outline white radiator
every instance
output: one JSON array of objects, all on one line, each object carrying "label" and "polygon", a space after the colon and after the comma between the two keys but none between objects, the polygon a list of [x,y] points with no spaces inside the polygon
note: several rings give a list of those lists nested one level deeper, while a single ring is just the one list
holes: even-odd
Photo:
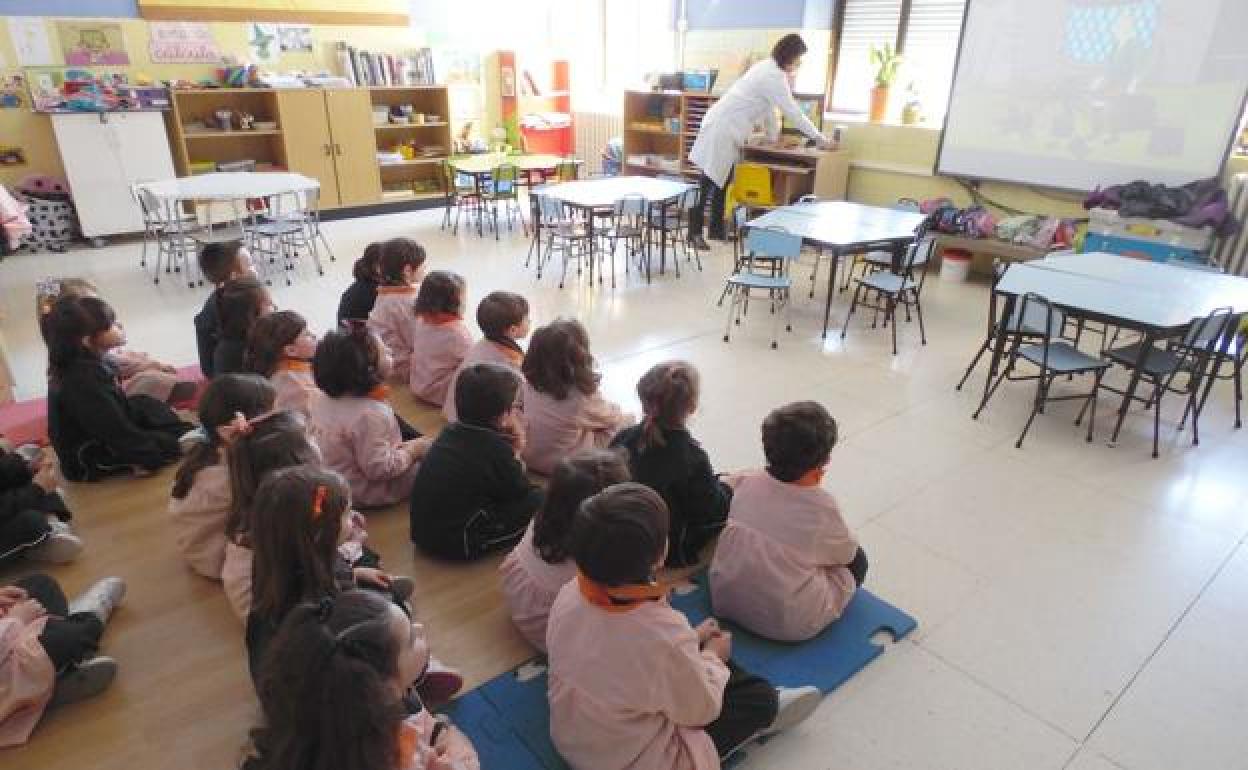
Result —
[{"label": "white radiator", "polygon": [[584,171],[591,173],[600,173],[602,169],[602,154],[606,147],[609,139],[622,136],[622,120],[619,115],[594,112],[578,112],[574,114],[575,130],[575,145],[576,155],[585,161]]},{"label": "white radiator", "polygon": [[1228,194],[1232,213],[1240,224],[1238,232],[1216,241],[1211,254],[1212,261],[1223,268],[1228,273],[1248,277],[1248,173],[1239,173],[1232,178]]}]

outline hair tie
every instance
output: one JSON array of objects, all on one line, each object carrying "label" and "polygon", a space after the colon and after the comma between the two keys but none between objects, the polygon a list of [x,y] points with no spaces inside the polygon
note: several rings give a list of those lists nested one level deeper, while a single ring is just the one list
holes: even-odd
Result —
[{"label": "hair tie", "polygon": [[217,434],[224,443],[232,443],[240,437],[249,435],[254,432],[256,426],[275,416],[279,412],[272,410],[257,415],[249,419],[242,412],[235,412],[233,419],[216,429]]},{"label": "hair tie", "polygon": [[353,335],[366,336],[368,331],[367,321],[365,319],[351,318],[344,318],[341,322],[342,327],[349,333]]},{"label": "hair tie", "polygon": [[321,484],[316,487],[314,495],[312,507],[312,519],[317,520],[323,513],[324,504],[329,491],[328,486]]}]

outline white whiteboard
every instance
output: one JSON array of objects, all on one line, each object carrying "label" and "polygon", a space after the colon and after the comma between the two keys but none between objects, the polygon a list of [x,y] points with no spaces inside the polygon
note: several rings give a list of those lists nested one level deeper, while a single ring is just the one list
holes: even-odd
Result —
[{"label": "white whiteboard", "polygon": [[962,42],[936,169],[939,174],[1018,182],[1079,191],[1140,179],[1176,185],[1219,174],[1241,115],[1248,86],[1248,0],[969,0]]}]

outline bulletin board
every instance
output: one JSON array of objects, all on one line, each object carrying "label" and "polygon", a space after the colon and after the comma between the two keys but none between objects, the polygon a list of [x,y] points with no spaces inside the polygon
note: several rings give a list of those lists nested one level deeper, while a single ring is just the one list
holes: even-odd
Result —
[{"label": "bulletin board", "polygon": [[321,24],[347,24],[381,26],[408,26],[410,8],[408,0],[309,0],[138,0],[140,17],[149,20],[299,22]]}]

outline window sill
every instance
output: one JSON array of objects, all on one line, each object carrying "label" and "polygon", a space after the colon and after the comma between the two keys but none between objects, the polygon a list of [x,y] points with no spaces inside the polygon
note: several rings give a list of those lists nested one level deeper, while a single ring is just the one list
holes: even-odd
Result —
[{"label": "window sill", "polygon": [[842,113],[824,113],[824,124],[825,128],[830,125],[843,124],[854,126],[877,126],[889,128],[903,128],[938,132],[942,130],[943,125],[928,123],[904,124],[899,121],[889,120],[881,122],[873,122],[861,115],[849,115]]},{"label": "window sill", "polygon": [[851,169],[866,171],[871,171],[902,175],[926,177],[934,176],[933,169],[929,166],[895,163],[865,159],[851,159],[849,163]]}]

